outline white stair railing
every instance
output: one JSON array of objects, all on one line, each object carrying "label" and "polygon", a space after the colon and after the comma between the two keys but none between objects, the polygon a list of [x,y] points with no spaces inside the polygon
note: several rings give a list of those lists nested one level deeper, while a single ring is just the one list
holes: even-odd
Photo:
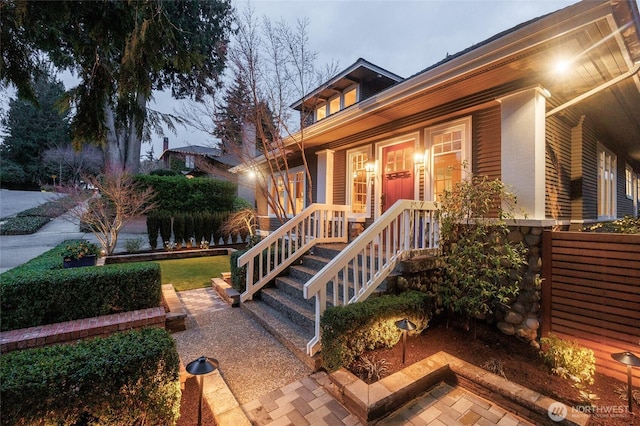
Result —
[{"label": "white stair railing", "polygon": [[320,319],[327,307],[329,293],[332,298],[332,306],[344,305],[364,300],[371,295],[394,268],[398,261],[402,259],[403,254],[411,250],[437,248],[439,232],[436,216],[436,208],[433,202],[407,200],[399,200],[310,280],[304,286],[304,296],[307,300],[315,296],[315,335],[307,345],[307,352],[312,357],[320,348]]},{"label": "white stair railing", "polygon": [[238,258],[237,264],[239,268],[247,265],[246,276],[246,290],[241,296],[241,301],[251,300],[256,292],[282,272],[292,263],[315,245],[319,243],[343,243],[348,241],[348,220],[347,215],[350,210],[350,206],[342,205],[312,204],[266,237],[248,251]]}]

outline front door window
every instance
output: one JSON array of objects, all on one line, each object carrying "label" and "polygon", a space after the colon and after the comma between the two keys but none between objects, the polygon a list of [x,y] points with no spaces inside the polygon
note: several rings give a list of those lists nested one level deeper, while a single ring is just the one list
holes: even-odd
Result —
[{"label": "front door window", "polygon": [[415,149],[415,143],[414,140],[383,148],[382,154],[383,158],[383,178],[382,211],[385,211],[400,199],[414,199],[414,173],[413,156]]}]

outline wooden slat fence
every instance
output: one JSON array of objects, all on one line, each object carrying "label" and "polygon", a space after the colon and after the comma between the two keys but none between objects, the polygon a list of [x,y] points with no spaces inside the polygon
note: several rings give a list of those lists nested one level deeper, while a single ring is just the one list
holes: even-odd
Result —
[{"label": "wooden slat fence", "polygon": [[[630,351],[640,356],[640,235],[631,235],[554,231],[545,231],[543,235],[543,278],[541,316],[543,337],[550,332],[560,337],[576,341],[583,346],[591,348],[596,356],[597,371],[626,382],[626,368],[611,358],[612,353]],[[640,368],[633,368],[634,386],[640,386]]]}]

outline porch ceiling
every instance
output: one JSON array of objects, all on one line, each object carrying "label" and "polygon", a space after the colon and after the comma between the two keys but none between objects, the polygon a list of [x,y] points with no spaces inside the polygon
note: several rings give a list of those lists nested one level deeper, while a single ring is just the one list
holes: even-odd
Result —
[{"label": "porch ceiling", "polygon": [[[422,79],[420,74],[380,94],[378,99],[368,100],[310,127],[306,130],[305,145],[316,146],[354,136],[381,125],[389,123],[465,98],[475,98],[480,93],[496,93],[495,99],[505,94],[499,91],[538,85],[548,90],[552,96],[548,109],[564,103],[629,71],[640,58],[640,46],[638,42],[637,25],[632,19],[633,11],[625,10],[629,24],[617,25],[616,20],[625,19],[619,13],[614,17],[611,9],[621,6],[615,2],[607,11],[565,31],[559,31],[560,24],[545,25],[541,30],[527,32],[520,37],[528,42],[523,45],[509,41],[510,36],[516,41],[518,31],[480,47],[424,72],[423,82],[411,87],[410,81]],[[572,106],[559,114],[587,114],[622,148],[626,150],[640,163],[640,77],[636,74]],[[558,74],[555,68],[559,60],[569,61],[564,74]],[[487,99],[478,99],[478,103],[486,103]],[[496,42],[495,50],[489,49]]]}]

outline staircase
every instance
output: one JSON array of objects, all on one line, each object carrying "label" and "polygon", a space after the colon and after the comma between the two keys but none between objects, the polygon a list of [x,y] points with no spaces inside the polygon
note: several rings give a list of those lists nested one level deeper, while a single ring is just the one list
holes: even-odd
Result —
[{"label": "staircase", "polygon": [[279,341],[300,359],[311,368],[315,370],[319,367],[320,360],[318,356],[310,357],[307,353],[307,344],[314,335],[315,315],[314,299],[304,299],[303,294],[304,284],[308,281],[345,248],[347,244],[336,244],[322,244],[315,246],[312,254],[305,254],[298,263],[290,266],[287,275],[276,277],[272,287],[264,287],[253,300],[244,302],[240,305],[257,321]]}]

